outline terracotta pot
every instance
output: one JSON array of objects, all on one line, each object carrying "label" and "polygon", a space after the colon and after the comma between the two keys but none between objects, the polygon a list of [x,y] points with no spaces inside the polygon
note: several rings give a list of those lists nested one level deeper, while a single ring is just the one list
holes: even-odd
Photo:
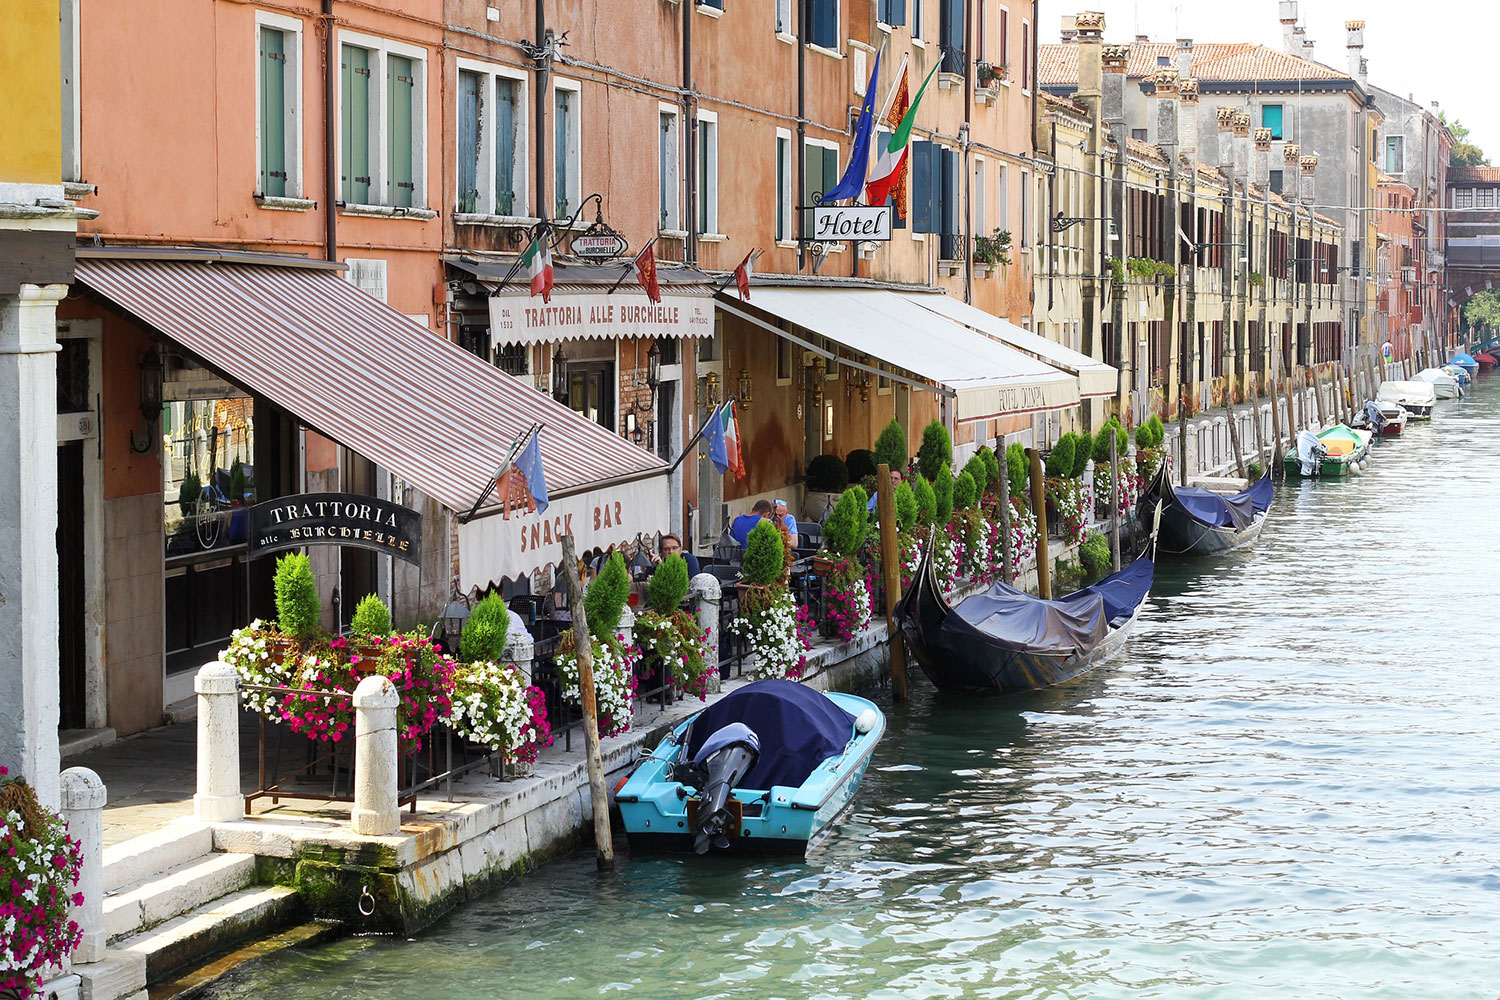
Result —
[{"label": "terracotta pot", "polygon": [[356,672],[367,673],[373,672],[378,666],[379,658],[385,649],[383,645],[376,643],[356,642],[350,641],[343,652],[352,664],[355,657],[359,657],[359,662],[354,665]]},{"label": "terracotta pot", "polygon": [[814,556],[811,562],[811,571],[813,575],[825,579],[830,576],[833,571],[835,565],[833,560],[829,558],[820,556]]}]

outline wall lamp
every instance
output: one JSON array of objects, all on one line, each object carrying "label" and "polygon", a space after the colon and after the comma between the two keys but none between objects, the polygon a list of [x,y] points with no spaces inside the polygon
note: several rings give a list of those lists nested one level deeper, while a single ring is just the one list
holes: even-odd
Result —
[{"label": "wall lamp", "polygon": [[132,453],[145,454],[154,450],[154,430],[161,415],[163,406],[164,362],[157,348],[153,345],[141,359],[139,370],[140,409],[143,417],[144,426],[138,438],[136,432],[131,431],[130,440]]}]

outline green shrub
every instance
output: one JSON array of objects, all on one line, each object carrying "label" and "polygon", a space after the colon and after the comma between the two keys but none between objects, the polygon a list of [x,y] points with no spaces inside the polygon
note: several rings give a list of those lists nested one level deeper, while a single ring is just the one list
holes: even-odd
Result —
[{"label": "green shrub", "polygon": [[459,658],[465,662],[480,662],[499,661],[504,657],[508,639],[509,610],[500,594],[492,591],[475,605],[463,626],[459,642]]},{"label": "green shrub", "polygon": [[837,492],[843,490],[849,482],[849,471],[843,459],[831,454],[824,454],[814,457],[809,463],[807,469],[807,489],[820,492]]},{"label": "green shrub", "polygon": [[234,502],[244,502],[247,490],[247,481],[245,476],[243,462],[237,459],[232,464],[229,477],[230,500]]},{"label": "green shrub", "polygon": [[1080,478],[1084,473],[1093,451],[1093,438],[1088,432],[1080,432],[1075,439],[1073,467],[1070,474],[1074,478]]},{"label": "green shrub", "polygon": [[1019,442],[1014,442],[1006,449],[1006,456],[1010,495],[1013,497],[1026,495],[1029,489],[1029,459],[1024,448]]},{"label": "green shrub", "polygon": [[919,474],[915,479],[912,487],[912,491],[917,504],[918,518],[918,523],[925,526],[934,523],[936,511],[936,498],[933,486],[927,479]]},{"label": "green shrub", "polygon": [[918,456],[918,467],[922,475],[935,482],[937,481],[938,471],[941,466],[950,465],[952,460],[952,445],[951,438],[946,428],[934,418],[924,429]]},{"label": "green shrub", "polygon": [[1165,425],[1159,415],[1153,415],[1147,423],[1150,428],[1151,440],[1151,447],[1160,447],[1164,444],[1165,436]]},{"label": "green shrub", "polygon": [[985,464],[987,485],[986,490],[993,491],[998,488],[1000,478],[999,459],[995,452],[987,446],[982,446],[978,453],[982,458]]},{"label": "green shrub", "polygon": [[983,457],[976,452],[965,464],[963,471],[968,473],[974,482],[977,491],[976,497],[983,495],[989,484],[989,469]]},{"label": "green shrub", "polygon": [[741,577],[747,584],[764,586],[780,582],[785,566],[785,552],[781,532],[768,520],[763,519],[750,531],[742,560]]},{"label": "green shrub", "polygon": [[895,490],[895,507],[897,523],[900,530],[906,532],[913,530],[918,522],[919,510],[918,500],[911,486],[903,481]]},{"label": "green shrub", "polygon": [[1046,458],[1045,469],[1046,475],[1050,477],[1063,477],[1070,476],[1072,472],[1076,437],[1071,432],[1063,434],[1055,444]]},{"label": "green shrub", "polygon": [[954,480],[953,495],[953,507],[960,511],[972,509],[977,501],[978,493],[978,487],[971,473],[966,469]]},{"label": "green shrub", "polygon": [[351,631],[356,634],[384,637],[389,635],[391,630],[391,617],[388,609],[376,594],[368,594],[359,601],[351,621]]},{"label": "green shrub", "polygon": [[1128,439],[1124,430],[1116,417],[1111,417],[1094,437],[1092,455],[1096,467],[1107,467],[1110,460],[1110,443],[1112,435],[1116,443],[1116,455],[1123,460],[1128,450]]},{"label": "green shrub", "polygon": [[316,634],[320,628],[321,606],[315,579],[311,571],[308,557],[301,553],[289,553],[277,560],[274,581],[274,593],[279,629],[283,634],[300,639],[307,639]]},{"label": "green shrub", "polygon": [[881,432],[874,446],[873,458],[876,464],[887,464],[891,470],[905,472],[909,457],[908,443],[905,431],[897,420],[893,418]]},{"label": "green shrub", "polygon": [[1134,434],[1135,442],[1138,450],[1148,449],[1152,447],[1152,435],[1149,423],[1142,423],[1136,427]]},{"label": "green shrub", "polygon": [[1262,465],[1258,462],[1251,462],[1247,469],[1247,475],[1253,481],[1257,481],[1264,476],[1264,471]]},{"label": "green shrub", "polygon": [[823,544],[829,551],[846,556],[854,555],[862,544],[868,529],[869,517],[866,507],[868,496],[861,487],[852,487],[843,493],[823,524]]},{"label": "green shrub", "polygon": [[630,579],[622,554],[617,551],[610,555],[595,578],[590,582],[584,596],[585,613],[590,634],[601,641],[612,639],[617,632],[620,620],[630,592]]},{"label": "green shrub", "polygon": [[873,452],[868,449],[856,449],[848,453],[845,460],[848,471],[850,483],[858,483],[867,477],[872,477],[876,475],[876,460]]},{"label": "green shrub", "polygon": [[646,592],[646,604],[652,610],[662,615],[668,615],[677,610],[686,596],[690,585],[690,579],[686,560],[680,553],[674,553],[662,559],[647,583]]},{"label": "green shrub", "polygon": [[183,477],[180,488],[178,503],[183,517],[189,517],[193,515],[195,505],[199,499],[202,491],[202,483],[196,473],[188,472]]},{"label": "green shrub", "polygon": [[950,521],[954,505],[954,480],[950,467],[947,462],[942,462],[939,467],[936,477],[933,481],[933,489],[935,497],[935,506],[934,515],[936,523],[944,526]]},{"label": "green shrub", "polygon": [[1097,532],[1089,534],[1080,547],[1080,560],[1090,580],[1095,580],[1105,575],[1111,565],[1111,553],[1104,535]]}]

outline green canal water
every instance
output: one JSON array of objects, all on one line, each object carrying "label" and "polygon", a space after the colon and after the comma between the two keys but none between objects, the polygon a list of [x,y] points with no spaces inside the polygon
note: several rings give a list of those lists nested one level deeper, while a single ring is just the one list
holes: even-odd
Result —
[{"label": "green canal water", "polygon": [[217,988],[217,998],[516,997],[783,998],[1492,998],[1500,994],[1500,716],[1495,581],[1500,558],[1500,390],[1483,386],[1475,399],[1441,403],[1434,420],[1379,446],[1369,473],[1347,482],[1288,484],[1256,551],[1221,560],[1164,566],[1139,630],[1121,657],[1072,685],[1016,700],[944,699],[919,676],[911,703],[887,709],[891,725],[852,812],[806,862],[626,857],[612,876],[594,873],[591,854],[567,858],[466,907],[414,940],[354,938],[242,968]]}]

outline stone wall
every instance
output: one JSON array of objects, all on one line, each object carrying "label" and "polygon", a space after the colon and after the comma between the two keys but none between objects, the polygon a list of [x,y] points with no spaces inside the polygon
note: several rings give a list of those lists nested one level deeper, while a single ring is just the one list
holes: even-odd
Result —
[{"label": "stone wall", "polygon": [[105,619],[103,648],[106,667],[107,717],[110,725],[121,736],[160,725],[163,721],[164,633],[163,540],[163,494],[158,492],[104,500],[105,536],[104,568]]}]

